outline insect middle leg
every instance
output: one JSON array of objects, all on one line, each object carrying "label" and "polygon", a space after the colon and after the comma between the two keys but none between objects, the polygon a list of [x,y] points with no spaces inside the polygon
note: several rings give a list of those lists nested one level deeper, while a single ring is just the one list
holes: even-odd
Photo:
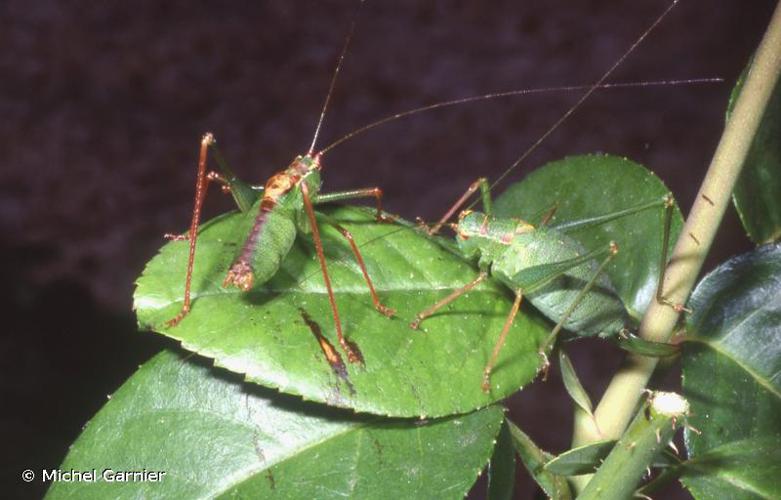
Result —
[{"label": "insect middle leg", "polygon": [[598,279],[609,263],[618,253],[618,245],[614,242],[610,242],[608,254],[600,264],[589,281],[573,300],[541,346],[538,351],[543,360],[543,364],[541,370],[543,374],[543,380],[547,379],[547,374],[550,364],[547,353],[551,349],[564,325],[589,292],[595,285]]},{"label": "insect middle leg", "polygon": [[[593,288],[607,265],[618,252],[618,246],[612,241],[607,250],[598,250],[566,261],[562,261],[554,265],[555,271],[545,276],[538,277],[533,281],[524,284],[526,291],[533,291],[570,270],[581,265],[606,251],[608,255],[603,260],[585,286],[578,293],[541,346],[538,351],[543,361],[541,369],[543,373],[543,379],[546,378],[549,364],[547,356],[547,352],[554,342],[558,334],[579,305]],[[513,321],[518,311],[523,290],[519,288],[516,292],[515,304],[495,345],[490,358],[484,370],[482,388],[484,392],[490,392],[490,376]]]},{"label": "insect middle leg", "polygon": [[324,214],[320,213],[317,216],[336,229],[348,242],[360,268],[364,279],[369,289],[374,306],[378,311],[386,316],[391,317],[395,314],[394,310],[382,304],[379,299],[372,281],[369,275],[362,256],[357,245],[354,240],[352,233],[343,227],[333,218]]}]

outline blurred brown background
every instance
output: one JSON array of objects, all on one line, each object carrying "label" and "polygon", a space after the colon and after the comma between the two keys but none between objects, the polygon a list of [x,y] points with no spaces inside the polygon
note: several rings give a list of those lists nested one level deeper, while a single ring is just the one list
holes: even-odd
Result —
[{"label": "blurred brown background", "polygon": [[[85,423],[137,365],[170,342],[149,333],[137,333],[131,309],[132,282],[162,242],[162,233],[184,230],[189,220],[199,136],[213,130],[231,164],[245,178],[259,183],[308,146],[335,61],[356,6],[356,1],[175,2],[71,2],[10,0],[0,4],[0,276],[4,325],[0,348],[4,490],[17,497],[37,497],[44,491],[40,483],[26,485],[18,479],[23,468],[56,467]],[[372,119],[420,105],[490,91],[594,82],[667,5],[666,1],[427,2],[370,0],[365,5],[324,126],[321,146]],[[379,185],[385,189],[387,208],[408,218],[437,216],[478,175],[496,177],[580,97],[578,93],[505,99],[423,114],[374,130],[336,149],[325,158],[325,190]],[[719,136],[730,83],[599,92],[510,178],[516,180],[541,163],[570,154],[600,151],[628,156],[654,169],[671,187],[686,212]],[[733,82],[764,31],[773,2],[684,0],[610,80],[625,81],[719,76]],[[570,405],[555,379],[511,399],[512,416],[551,452],[567,448],[571,423]],[[596,399],[621,358],[584,344],[574,351],[574,362]],[[731,212],[713,252],[710,266],[750,247]],[[231,202],[216,194],[209,197],[207,215],[228,209]],[[534,489],[522,475],[518,498],[528,498]]]}]

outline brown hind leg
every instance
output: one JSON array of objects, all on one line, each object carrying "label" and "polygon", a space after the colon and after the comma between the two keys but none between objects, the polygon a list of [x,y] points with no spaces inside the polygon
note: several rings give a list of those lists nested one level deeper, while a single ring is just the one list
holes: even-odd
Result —
[{"label": "brown hind leg", "polygon": [[320,265],[328,295],[330,306],[332,310],[337,336],[339,343],[347,355],[349,361],[354,363],[357,362],[363,363],[363,359],[361,354],[356,345],[346,340],[343,334],[341,322],[332,287],[330,277],[327,270],[327,266],[315,214],[306,183],[301,183],[300,185],[305,209],[311,228],[317,256]]}]

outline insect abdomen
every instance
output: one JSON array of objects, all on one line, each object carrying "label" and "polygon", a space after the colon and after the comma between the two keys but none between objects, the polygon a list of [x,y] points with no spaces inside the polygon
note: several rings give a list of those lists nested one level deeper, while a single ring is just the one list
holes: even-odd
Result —
[{"label": "insect abdomen", "polygon": [[245,291],[266,282],[277,273],[282,262],[292,246],[296,236],[296,227],[288,211],[279,210],[265,211],[261,210],[254,222],[254,226],[240,253],[228,273],[223,284],[224,286],[235,285]]},{"label": "insect abdomen", "polygon": [[[569,307],[594,275],[599,265],[594,259],[566,271],[561,275],[542,285],[530,288],[516,279],[521,270],[535,266],[561,262],[583,255],[586,251],[578,242],[570,237],[551,230],[538,229],[533,232],[516,236],[502,256],[495,261],[492,270],[494,274],[513,288],[527,288],[523,293],[534,306],[554,322],[560,321]],[[608,336],[618,333],[624,326],[627,320],[627,313],[608,277],[603,273],[577,307],[563,324],[564,328],[582,335],[591,336],[595,335]]]}]

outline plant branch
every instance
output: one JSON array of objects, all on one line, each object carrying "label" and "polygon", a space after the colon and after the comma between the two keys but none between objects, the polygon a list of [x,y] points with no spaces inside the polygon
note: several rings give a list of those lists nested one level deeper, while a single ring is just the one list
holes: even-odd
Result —
[{"label": "plant branch", "polygon": [[655,392],[651,394],[648,401],[638,413],[622,437],[617,443],[577,500],[616,500],[632,498],[635,490],[653,461],[670,442],[679,425],[683,423],[689,412],[688,401],[674,393]]},{"label": "plant branch", "polygon": [[[665,298],[672,303],[681,304],[685,303],[698,275],[729,202],[732,191],[767,104],[781,72],[781,2],[779,2],[757,51],[745,84],[725,128],[710,165],[673,252],[666,273],[664,288]],[[618,439],[635,413],[639,399],[657,364],[657,359],[629,354],[609,385],[594,413],[594,421],[580,419],[574,430],[573,445],[578,446],[601,439]],[[670,306],[653,301],[644,316],[639,329],[640,338],[654,342],[668,342],[680,315]],[[579,482],[582,487],[587,479]]]}]

